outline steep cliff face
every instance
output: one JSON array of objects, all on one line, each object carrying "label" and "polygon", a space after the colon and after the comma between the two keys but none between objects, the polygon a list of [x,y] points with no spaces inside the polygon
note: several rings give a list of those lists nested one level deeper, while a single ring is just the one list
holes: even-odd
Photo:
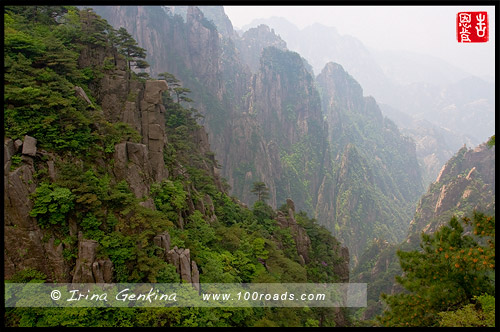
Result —
[{"label": "steep cliff face", "polygon": [[316,194],[324,176],[324,164],[327,148],[326,133],[321,113],[319,95],[314,86],[313,78],[306,69],[299,55],[288,51],[282,51],[272,46],[263,50],[259,72],[253,77],[248,112],[250,117],[255,117],[261,131],[263,140],[269,148],[274,170],[270,175],[259,171],[262,167],[263,156],[257,156],[253,163],[257,173],[252,176],[255,182],[262,173],[275,191],[276,204],[282,204],[287,197],[292,197],[299,209],[312,212],[316,203]]},{"label": "steep cliff face", "polygon": [[[146,59],[150,64],[150,73],[154,77],[163,72],[171,73],[181,80],[183,86],[193,91],[190,97],[194,100],[193,106],[205,117],[200,122],[207,130],[210,143],[222,167],[221,174],[233,188],[233,173],[235,166],[245,164],[241,161],[251,157],[241,145],[236,143],[257,136],[255,123],[244,114],[251,73],[247,66],[240,62],[238,53],[232,40],[219,33],[215,25],[205,17],[200,9],[192,6],[165,10],[160,7],[144,7],[104,6],[95,8],[97,13],[104,17],[115,27],[125,26],[131,32],[140,46],[150,50]],[[243,148],[237,155],[233,153],[240,148]],[[234,128],[241,128],[240,132]]]},{"label": "steep cliff face", "polygon": [[431,184],[428,190],[421,198],[418,205],[408,233],[408,242],[418,243],[421,232],[433,233],[441,226],[447,223],[453,215],[459,216],[468,216],[475,209],[481,212],[494,215],[495,207],[495,147],[490,147],[485,143],[469,150],[465,146],[443,166],[435,182]]},{"label": "steep cliff face", "polygon": [[[26,136],[23,143],[18,139],[15,145],[12,139],[4,139],[4,215],[5,219],[4,234],[5,247],[4,256],[4,271],[6,277],[12,276],[15,272],[29,267],[41,271],[54,280],[59,280],[63,282],[69,282],[69,266],[64,264],[62,243],[55,245],[53,236],[45,242],[47,232],[43,232],[34,218],[29,215],[33,207],[33,203],[29,197],[36,189],[34,160],[37,152],[40,154],[45,152],[36,150],[36,141],[32,137]],[[23,159],[22,163],[16,170],[11,170],[12,157],[20,154]],[[46,170],[50,162],[53,166],[53,160],[49,160],[46,164]],[[30,139],[32,141],[30,149],[28,146]]]},{"label": "steep cliff face", "polygon": [[395,242],[402,240],[407,228],[407,220],[410,220],[413,206],[422,190],[422,180],[416,157],[415,146],[413,142],[399,133],[394,123],[383,117],[374,99],[370,97],[363,97],[361,86],[337,64],[328,63],[317,78],[318,86],[322,95],[322,106],[328,126],[328,134],[334,165],[334,180],[337,185],[328,190],[326,185],[318,201],[332,204],[327,208],[323,205],[318,205],[316,212],[318,217],[328,228],[345,241],[352,251],[354,257],[358,257],[369,239],[375,237]]}]

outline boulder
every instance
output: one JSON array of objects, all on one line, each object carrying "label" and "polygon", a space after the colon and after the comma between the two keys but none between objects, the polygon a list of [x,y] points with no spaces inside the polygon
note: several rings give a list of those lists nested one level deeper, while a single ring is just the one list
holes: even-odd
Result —
[{"label": "boulder", "polygon": [[15,152],[20,151],[18,150],[22,147],[23,143],[20,139],[16,139],[14,142],[14,144]]},{"label": "boulder", "polygon": [[32,157],[36,156],[37,148],[36,149],[37,140],[34,138],[30,136],[26,135],[24,139],[22,151],[22,154],[32,156]]}]

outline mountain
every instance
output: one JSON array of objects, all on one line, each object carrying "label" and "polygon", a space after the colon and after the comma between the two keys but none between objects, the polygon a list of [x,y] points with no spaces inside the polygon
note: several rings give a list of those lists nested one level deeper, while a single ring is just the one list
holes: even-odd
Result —
[{"label": "mountain", "polygon": [[[475,146],[488,139],[494,132],[494,83],[473,76],[437,57],[405,51],[379,51],[364,46],[362,42],[349,35],[340,35],[335,28],[316,24],[300,29],[283,18],[274,17],[266,19],[258,19],[243,27],[243,31],[263,23],[276,31],[287,44],[288,48],[299,53],[312,64],[315,73],[319,73],[327,62],[337,62],[363,86],[364,94],[374,96],[379,104],[388,105],[381,108],[384,114],[396,122],[401,131],[414,139],[417,143],[417,151],[419,162],[422,166],[426,186],[434,181],[441,166],[464,143]],[[388,111],[389,107],[414,119],[408,124],[398,122],[394,111]],[[430,143],[441,141],[437,144]]]},{"label": "mountain", "polygon": [[388,105],[380,104],[380,107],[383,114],[388,117],[396,123],[400,129],[402,134],[409,137],[415,142],[418,161],[422,172],[424,186],[430,185],[437,177],[442,167],[465,142],[469,145],[473,145],[470,139],[464,135],[459,135],[451,131],[434,124],[425,119],[419,119],[396,109]]},{"label": "mountain", "polygon": [[[345,283],[349,281],[349,251],[323,227],[303,212],[296,211],[294,201],[290,199],[277,211],[261,200],[250,209],[228,195],[205,130],[196,120],[199,112],[181,104],[173,76],[165,75],[166,80],[156,80],[128,68],[143,66],[144,53],[139,50],[126,30],[115,29],[90,9],[79,10],[71,6],[31,7],[6,7],[5,20],[5,85],[4,190],[5,225],[4,278],[10,283],[186,283],[202,293],[206,283]],[[341,307],[331,310],[292,308],[124,308],[77,307],[52,309],[45,307],[8,307],[5,316],[7,326],[347,326],[351,324],[347,311]],[[297,65],[295,74],[308,76],[301,58],[294,54],[277,54],[277,58],[289,56]],[[196,24],[198,11],[190,9],[187,18]],[[268,74],[275,75],[271,53]],[[10,301],[24,294],[8,294]]]},{"label": "mountain", "polygon": [[260,63],[260,59],[264,48],[272,46],[282,50],[287,50],[286,43],[274,33],[274,30],[269,29],[269,27],[265,25],[259,25],[258,27],[250,29],[243,34],[240,39],[236,39],[236,46],[241,55],[242,61],[250,66],[251,72],[255,72],[259,69]]},{"label": "mountain", "polygon": [[392,103],[397,109],[420,119],[425,119],[434,125],[442,127],[454,133],[456,137],[465,136],[473,145],[477,145],[487,140],[494,132],[494,111],[495,107],[494,84],[485,81],[477,77],[470,76],[455,82],[441,86],[433,83],[417,82],[409,84],[399,89]]},{"label": "mountain", "polygon": [[[384,120],[373,98],[365,101],[359,91],[349,95],[350,89],[340,85],[320,93],[317,81],[301,55],[285,49],[286,45],[272,30],[263,25],[240,36],[230,33],[218,33],[218,23],[206,19],[203,12],[207,8],[187,7],[185,18],[175,14],[178,9],[160,10],[149,7],[96,7],[96,11],[116,27],[123,25],[132,31],[140,46],[153,50],[147,58],[151,65],[149,72],[153,77],[163,72],[170,72],[180,79],[183,85],[192,91],[193,106],[205,117],[200,122],[207,130],[210,144],[221,167],[221,175],[227,179],[232,194],[250,207],[256,199],[251,193],[253,182],[263,181],[269,189],[271,207],[277,208],[289,198],[293,199],[297,208],[314,216],[336,234],[342,234],[341,240],[350,244],[352,265],[366,243],[353,240],[360,235],[346,229],[351,226],[352,206],[358,210],[354,223],[364,238],[377,227],[377,234],[390,234],[391,240],[399,239],[403,236],[406,223],[411,217],[409,206],[415,203],[422,190],[418,164],[414,159],[416,148],[401,136],[392,122]],[[367,202],[338,208],[336,193],[349,192],[351,178],[344,178],[340,168],[346,158],[356,173],[368,168],[375,176],[380,175]],[[348,110],[335,108],[328,110],[330,120],[325,121],[327,108],[322,105],[329,94],[341,96],[346,104],[354,106]],[[380,151],[380,161],[366,163],[363,146],[380,146],[387,144],[389,139],[391,148]],[[345,113],[345,126],[338,140],[333,129],[340,124],[333,120],[341,110]],[[358,137],[355,144],[346,148],[347,137]],[[416,182],[408,186],[409,180],[399,175],[409,173]],[[394,195],[379,195],[378,191],[395,189]],[[344,228],[344,233],[337,233],[337,228]],[[398,223],[394,233],[389,230]],[[360,148],[362,157],[356,157]],[[373,215],[365,222],[363,217]],[[345,80],[346,73],[338,77]],[[398,161],[390,164],[390,158]],[[357,183],[357,191],[363,190]],[[395,209],[386,208],[387,203]]]},{"label": "mountain", "polygon": [[[317,78],[317,83],[322,95],[322,106],[328,127],[334,166],[334,179],[335,185],[332,192],[326,191],[328,196],[319,196],[318,201],[324,202],[325,206],[334,205],[329,211],[316,210],[320,220],[336,221],[326,225],[340,238],[345,240],[355,258],[359,256],[366,243],[374,237],[384,239],[393,243],[401,241],[408,227],[404,221],[412,213],[413,205],[423,190],[420,170],[417,164],[414,143],[402,135],[392,121],[384,117],[375,101],[372,97],[363,97],[362,87],[338,64],[328,63]],[[318,210],[324,205],[318,204]]]},{"label": "mountain", "polygon": [[319,74],[328,62],[333,62],[341,64],[363,87],[367,95],[371,95],[381,100],[381,96],[392,88],[392,83],[385,75],[382,69],[376,62],[370,51],[357,39],[348,35],[340,35],[335,27],[328,27],[318,23],[308,26],[303,29],[299,29],[284,18],[274,17],[267,19],[258,19],[243,27],[243,31],[261,24],[267,25],[275,30],[278,35],[286,42],[289,49],[302,55],[312,66],[315,73]]}]

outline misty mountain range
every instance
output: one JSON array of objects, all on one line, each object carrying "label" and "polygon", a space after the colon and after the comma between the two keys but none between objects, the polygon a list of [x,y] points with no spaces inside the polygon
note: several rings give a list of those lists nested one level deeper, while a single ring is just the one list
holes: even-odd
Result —
[{"label": "misty mountain range", "polygon": [[482,78],[476,77],[436,57],[405,51],[380,51],[369,48],[353,36],[339,34],[337,29],[316,23],[301,30],[283,17],[273,17],[265,19],[257,19],[242,27],[241,34],[251,28],[263,24],[269,26],[285,41],[287,48],[300,54],[311,64],[315,74],[319,73],[327,62],[332,61],[340,64],[363,86],[363,95],[373,95],[381,107],[383,113],[394,121],[402,131],[416,141],[420,164],[424,169],[424,180],[427,185],[434,180],[443,164],[464,144],[475,146],[487,140],[494,132],[494,111],[495,107],[494,84]]}]

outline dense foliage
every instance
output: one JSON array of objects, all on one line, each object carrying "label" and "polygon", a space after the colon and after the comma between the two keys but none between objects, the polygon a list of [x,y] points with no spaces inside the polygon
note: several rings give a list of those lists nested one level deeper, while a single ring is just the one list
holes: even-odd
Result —
[{"label": "dense foliage", "polygon": [[[451,219],[448,225],[444,226],[432,235],[422,234],[421,249],[407,252],[399,251],[400,264],[404,274],[396,279],[408,292],[394,295],[381,295],[387,305],[387,309],[379,319],[380,323],[386,326],[430,326],[447,325],[454,320],[459,327],[458,317],[461,312],[469,311],[473,308],[469,304],[478,302],[478,296],[495,296],[495,218],[475,211],[472,221],[464,216],[461,224],[455,216]],[[481,325],[490,323],[481,323],[479,319],[471,324]]]}]

